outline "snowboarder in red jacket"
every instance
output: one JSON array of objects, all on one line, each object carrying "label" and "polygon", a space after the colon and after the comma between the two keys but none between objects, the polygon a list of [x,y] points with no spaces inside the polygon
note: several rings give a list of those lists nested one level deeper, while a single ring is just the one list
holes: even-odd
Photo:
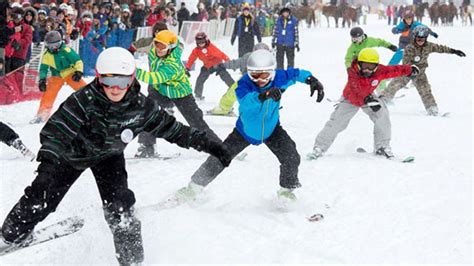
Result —
[{"label": "snowboarder in red jacket", "polygon": [[374,123],[374,147],[376,155],[382,155],[389,158],[394,156],[391,150],[390,144],[391,136],[391,124],[388,109],[382,99],[373,94],[374,91],[382,80],[402,76],[415,76],[420,72],[416,66],[404,65],[387,66],[379,64],[379,56],[376,50],[372,48],[363,48],[359,54],[357,59],[353,61],[348,71],[348,81],[345,86],[342,96],[330,118],[321,132],[317,136],[311,153],[307,154],[308,159],[313,160],[323,155],[335,140],[336,136],[346,128],[351,120],[359,110],[361,108],[369,117]]},{"label": "snowboarder in red jacket", "polygon": [[[213,66],[221,64],[223,62],[229,61],[229,57],[225,54],[213,44],[212,44],[207,36],[204,32],[198,32],[195,37],[197,47],[193,49],[192,53],[189,57],[185,67],[189,72],[192,66],[198,57],[203,62],[204,66],[201,68],[200,73],[196,81],[195,90],[195,98],[200,100],[204,99],[203,95],[203,86],[205,82],[211,74],[210,70]],[[235,82],[227,71],[224,67],[217,69],[216,73],[227,85],[228,88]]]}]

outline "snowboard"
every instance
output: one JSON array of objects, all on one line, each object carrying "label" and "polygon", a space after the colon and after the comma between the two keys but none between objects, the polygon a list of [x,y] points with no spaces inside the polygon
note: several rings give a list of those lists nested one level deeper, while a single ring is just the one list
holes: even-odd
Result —
[{"label": "snowboard", "polygon": [[376,157],[388,159],[388,160],[395,161],[403,163],[412,163],[415,161],[415,157],[413,156],[400,157],[396,156],[392,157],[386,157],[381,155],[377,155],[374,153],[370,153],[368,152],[363,148],[360,147],[355,150],[359,153],[376,156]]},{"label": "snowboard", "polygon": [[0,256],[2,256],[22,249],[40,244],[72,234],[80,230],[84,225],[84,219],[77,216],[73,216],[52,224],[48,226],[35,230],[33,232],[25,241],[20,244],[7,246],[0,248]]}]

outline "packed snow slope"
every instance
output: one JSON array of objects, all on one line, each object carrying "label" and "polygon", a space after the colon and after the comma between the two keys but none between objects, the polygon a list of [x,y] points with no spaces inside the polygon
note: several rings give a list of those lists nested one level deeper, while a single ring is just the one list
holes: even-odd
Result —
[{"label": "packed snow slope", "polygon": [[[127,161],[129,184],[137,199],[138,215],[142,222],[146,264],[167,263],[411,263],[472,264],[472,114],[473,28],[457,25],[453,27],[437,27],[438,39],[430,37],[430,41],[463,50],[468,56],[461,58],[451,54],[431,54],[427,74],[441,112],[450,112],[449,118],[427,116],[415,88],[403,89],[398,93],[406,95],[390,107],[392,126],[392,146],[395,154],[417,156],[414,164],[403,164],[355,152],[357,146],[372,150],[373,124],[363,112],[359,112],[345,131],[341,133],[325,156],[316,161],[307,161],[303,158],[311,150],[314,139],[333,111],[333,103],[325,100],[319,104],[309,97],[309,87],[303,83],[293,86],[282,97],[281,123],[296,143],[302,159],[298,174],[303,187],[297,190],[298,204],[289,212],[281,212],[274,207],[278,187],[279,162],[265,146],[249,147],[245,161],[236,161],[205,189],[205,194],[196,202],[161,211],[152,211],[142,208],[159,202],[189,182],[191,175],[206,158],[206,154],[181,149],[162,140],[158,141],[158,152],[165,154],[180,152],[181,158],[166,161],[150,160]],[[89,169],[73,186],[56,211],[37,227],[44,226],[72,215],[85,217],[85,227],[73,235],[0,257],[0,264],[39,263],[116,264],[112,236],[103,216],[99,194]],[[335,100],[340,97],[347,77],[343,61],[346,50],[350,43],[349,28],[327,28],[324,20],[323,27],[308,29],[300,27],[301,52],[296,54],[296,66],[311,71],[325,86],[326,98]],[[25,161],[15,150],[2,144],[0,148],[1,188],[0,203],[1,221],[21,196],[25,187],[32,182],[38,163]],[[39,147],[39,132],[43,125],[31,125],[27,122],[34,116],[39,102],[27,102],[0,108],[0,120],[11,124],[28,146],[37,151]],[[204,86],[205,101],[198,103],[203,110],[212,109],[226,89],[225,84],[213,74]],[[398,46],[398,36],[392,34],[385,22],[370,16],[369,24],[363,27],[369,36],[385,38]],[[225,138],[235,125],[236,118],[205,116],[206,120],[221,138]],[[215,43],[232,58],[237,57],[237,46],[231,46],[228,38]],[[73,91],[65,86],[56,101],[56,107]],[[127,157],[132,157],[139,146],[135,139],[125,151]],[[306,217],[321,212],[326,219],[315,223],[308,222]],[[388,49],[380,48],[382,62],[388,62],[392,54]],[[189,55],[194,44],[186,46],[183,59]],[[191,77],[193,85],[199,72],[193,71]],[[269,44],[272,39],[264,37],[264,42]],[[240,75],[236,72],[232,75],[237,79]]]}]

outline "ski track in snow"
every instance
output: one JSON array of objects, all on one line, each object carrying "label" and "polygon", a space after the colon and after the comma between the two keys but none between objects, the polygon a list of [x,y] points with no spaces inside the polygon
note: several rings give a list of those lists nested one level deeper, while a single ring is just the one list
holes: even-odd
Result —
[{"label": "ski track in snow", "polygon": [[[145,252],[145,264],[160,263],[430,263],[472,264],[472,95],[473,48],[472,27],[461,27],[458,20],[456,26],[434,28],[440,37],[431,41],[462,50],[468,55],[464,58],[446,54],[431,54],[427,74],[441,112],[451,112],[450,118],[427,117],[415,88],[399,92],[407,95],[389,106],[392,122],[392,148],[399,156],[416,155],[415,164],[401,164],[356,154],[355,149],[362,146],[371,151],[373,124],[363,112],[359,112],[345,131],[340,134],[326,155],[316,161],[305,161],[305,156],[311,149],[315,136],[322,128],[333,110],[333,104],[329,102],[316,103],[314,98],[309,98],[309,87],[303,83],[293,86],[282,98],[281,122],[295,142],[302,159],[298,174],[303,187],[295,192],[299,199],[296,206],[287,212],[278,211],[274,203],[278,186],[279,167],[277,159],[265,146],[249,147],[247,158],[242,162],[236,161],[208,186],[199,201],[172,209],[138,212],[142,223]],[[73,215],[84,217],[86,221],[84,228],[72,235],[1,257],[0,265],[24,263],[32,264],[47,263],[116,264],[112,236],[104,220],[99,195],[90,171],[88,169],[71,189],[55,212],[38,226],[43,226]],[[135,192],[137,208],[155,204],[188,183],[191,175],[206,158],[206,154],[184,150],[159,139],[158,148],[163,154],[182,153],[178,159],[139,162],[127,165],[130,188]],[[350,43],[349,29],[328,29],[323,21],[323,27],[316,29],[300,28],[301,52],[296,54],[296,67],[310,70],[325,86],[326,98],[339,99],[347,78],[343,63],[346,50]],[[30,163],[14,150],[2,144],[0,148],[1,185],[0,204],[0,219],[4,218],[34,178],[37,162]],[[39,103],[35,101],[0,107],[0,120],[11,124],[28,146],[36,152],[39,148],[39,132],[43,125],[28,125]],[[212,74],[204,86],[205,101],[198,103],[204,111],[212,108],[226,89],[225,83]],[[398,35],[392,35],[385,21],[378,21],[375,16],[369,16],[369,25],[363,27],[369,36],[380,37],[398,45]],[[223,140],[231,131],[237,118],[205,116],[206,120]],[[231,58],[237,58],[237,47],[231,47],[228,38],[215,42]],[[125,150],[126,156],[133,156],[139,146],[136,139]],[[388,49],[378,48],[382,62],[388,62],[392,54]],[[312,223],[305,219],[315,213],[324,213],[325,220]],[[61,90],[55,108],[73,91],[66,87]],[[183,54],[186,59],[194,45],[187,45]],[[191,80],[194,85],[198,72],[194,71]],[[263,42],[269,44],[272,38],[266,37]],[[231,72],[236,80],[240,74]],[[184,121],[178,113],[178,119]]]}]

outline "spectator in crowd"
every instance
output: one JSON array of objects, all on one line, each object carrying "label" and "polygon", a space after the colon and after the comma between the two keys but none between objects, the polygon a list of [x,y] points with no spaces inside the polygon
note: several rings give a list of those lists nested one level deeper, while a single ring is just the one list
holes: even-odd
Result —
[{"label": "spectator in crowd", "polygon": [[207,21],[209,20],[209,16],[204,4],[205,3],[199,3],[198,8],[198,13],[197,20],[200,21]]},{"label": "spectator in crowd", "polygon": [[11,15],[12,17],[12,25],[14,28],[15,33],[10,37],[10,41],[5,49],[5,64],[6,74],[21,67],[25,65],[28,49],[32,42],[32,30],[30,26],[23,21],[24,11],[20,8],[14,8]]},{"label": "spectator in crowd", "polygon": [[132,28],[136,28],[144,26],[145,22],[146,14],[145,9],[144,11],[145,4],[144,0],[140,0],[139,4],[137,5],[133,11],[132,16],[130,20],[132,25]]},{"label": "spectator in crowd", "polygon": [[178,28],[178,32],[181,32],[182,25],[184,21],[188,21],[190,18],[190,13],[186,6],[185,1],[181,2],[181,8],[178,10],[177,15],[177,19],[179,24]]},{"label": "spectator in crowd", "polygon": [[287,58],[287,68],[294,67],[295,49],[299,52],[299,43],[298,20],[293,16],[291,16],[291,9],[284,7],[286,8],[281,9],[279,18],[274,26],[272,42],[272,48],[276,47],[277,51],[276,57],[277,65],[277,69],[284,69],[284,59],[285,53]]},{"label": "spectator in crowd", "polygon": [[386,10],[386,14],[388,21],[387,20],[389,26],[390,24],[391,26],[393,14],[393,7],[392,5],[388,5]]},{"label": "spectator in crowd", "polygon": [[81,19],[77,21],[76,27],[77,27],[80,34],[83,38],[85,38],[90,30],[90,28],[92,24],[92,14],[90,11],[86,11],[81,14]]},{"label": "spectator in crowd", "polygon": [[129,8],[125,8],[122,10],[121,19],[121,24],[125,25],[123,29],[128,29],[132,28],[132,25],[130,20],[131,16],[131,12]]},{"label": "spectator in crowd", "polygon": [[237,37],[239,38],[238,47],[238,54],[240,58],[245,54],[252,51],[255,43],[255,37],[257,37],[258,42],[261,42],[262,40],[258,25],[253,17],[250,13],[250,8],[247,3],[243,8],[243,13],[237,18],[235,22],[234,29],[231,39],[231,44],[233,45]]},{"label": "spectator in crowd", "polygon": [[93,19],[92,24],[88,33],[87,32],[86,38],[90,41],[92,46],[96,49],[100,51],[104,48],[106,47],[106,43],[105,36],[106,38],[106,33],[108,29],[107,25],[102,24],[100,19],[100,15],[96,14]]},{"label": "spectator in crowd", "polygon": [[160,21],[164,20],[164,18],[163,13],[165,8],[161,6],[156,6],[152,13],[148,15],[146,22],[147,27],[148,26],[151,26]]},{"label": "spectator in crowd", "polygon": [[[24,20],[26,24],[27,24],[31,27],[32,33],[33,39],[32,37],[32,42],[34,43],[38,46],[41,41],[39,33],[39,27],[36,21],[37,13],[35,9],[31,7],[24,8],[25,14]],[[26,62],[29,62],[31,57],[31,44],[28,48],[28,50],[26,58]]]}]

